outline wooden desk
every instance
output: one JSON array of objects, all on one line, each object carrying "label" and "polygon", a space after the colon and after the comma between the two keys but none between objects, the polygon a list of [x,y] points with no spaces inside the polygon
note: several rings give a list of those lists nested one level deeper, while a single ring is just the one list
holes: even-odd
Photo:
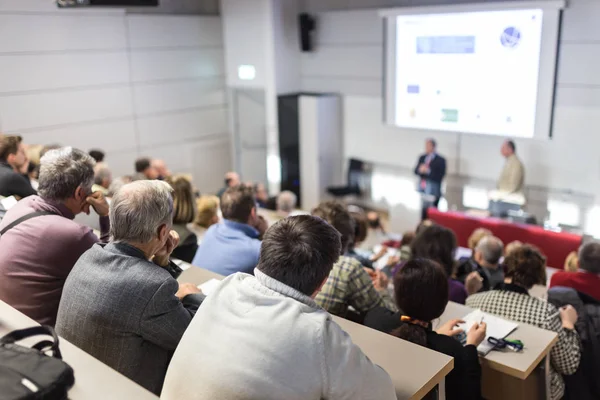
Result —
[{"label": "wooden desk", "polygon": [[[372,361],[386,370],[394,382],[398,399],[420,399],[441,383],[444,388],[445,376],[453,369],[454,363],[453,358],[397,338],[338,317],[334,316],[333,320],[337,323],[349,334],[352,339]],[[196,267],[188,267],[179,278],[179,282],[187,282],[199,285],[211,279],[223,279],[221,275]]]},{"label": "wooden desk", "polygon": [[[59,346],[64,360],[73,368],[75,376],[75,384],[68,394],[70,400],[98,400],[113,399],[158,400],[157,396],[148,391],[64,339],[60,338]],[[0,300],[0,337],[11,331],[38,325],[36,322]],[[37,337],[22,341],[24,345],[30,345],[37,342]]]},{"label": "wooden desk", "polygon": [[[486,356],[480,358],[483,370],[482,385],[483,396],[488,399],[540,399],[546,396],[546,386],[545,371],[536,370],[547,358],[551,349],[558,339],[558,335],[554,332],[519,322],[519,327],[508,337],[521,340],[525,345],[524,351],[518,353],[511,351],[492,351]],[[440,319],[439,326],[452,319],[461,318],[472,312],[472,308],[452,302],[450,302]],[[434,321],[434,329],[439,325]]]}]

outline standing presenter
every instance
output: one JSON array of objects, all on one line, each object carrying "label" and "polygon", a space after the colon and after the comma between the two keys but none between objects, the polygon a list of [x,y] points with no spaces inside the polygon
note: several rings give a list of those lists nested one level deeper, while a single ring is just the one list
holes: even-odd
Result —
[{"label": "standing presenter", "polygon": [[446,174],[446,160],[436,152],[436,142],[433,138],[428,138],[425,143],[425,154],[421,155],[415,168],[415,174],[419,176],[418,191],[423,194],[422,205],[422,219],[427,219],[427,208],[432,206],[437,208],[439,201],[442,196],[442,182]]}]

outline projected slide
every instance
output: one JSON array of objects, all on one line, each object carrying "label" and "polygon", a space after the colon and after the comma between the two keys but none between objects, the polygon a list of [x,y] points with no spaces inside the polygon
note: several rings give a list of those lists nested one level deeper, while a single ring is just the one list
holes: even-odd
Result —
[{"label": "projected slide", "polygon": [[403,127],[525,137],[533,137],[535,132],[542,32],[543,11],[537,9],[444,14],[403,15],[397,16],[395,114],[396,125]]}]

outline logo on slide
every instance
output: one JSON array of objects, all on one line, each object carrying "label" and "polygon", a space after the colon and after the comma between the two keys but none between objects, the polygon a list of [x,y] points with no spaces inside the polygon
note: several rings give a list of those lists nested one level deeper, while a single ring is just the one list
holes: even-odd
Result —
[{"label": "logo on slide", "polygon": [[507,27],[503,32],[501,36],[501,42],[504,47],[514,48],[520,43],[521,37],[521,32],[515,27]]}]

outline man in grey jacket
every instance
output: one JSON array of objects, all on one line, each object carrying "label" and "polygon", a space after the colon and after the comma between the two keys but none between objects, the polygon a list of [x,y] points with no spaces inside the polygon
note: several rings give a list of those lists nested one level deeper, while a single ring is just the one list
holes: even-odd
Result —
[{"label": "man in grey jacket", "polygon": [[177,284],[176,277],[181,270],[169,261],[169,257],[179,240],[177,234],[171,230],[173,209],[172,188],[162,181],[139,181],[124,186],[113,198],[110,210],[112,241],[106,245],[95,245],[81,256],[66,281],[59,307],[56,329],[61,336],[152,392],[159,394],[171,356],[204,297],[193,284]]},{"label": "man in grey jacket", "polygon": [[208,296],[184,335],[174,355],[168,370],[161,398],[165,400],[193,399],[278,400],[329,400],[370,399],[385,400],[396,399],[395,388],[388,374],[380,367],[372,363],[332,319],[331,315],[317,305],[314,298],[327,279],[341,252],[341,238],[336,229],[320,218],[306,215],[286,218],[271,227],[266,233],[262,243],[260,261],[253,275],[237,273],[228,277]]}]

